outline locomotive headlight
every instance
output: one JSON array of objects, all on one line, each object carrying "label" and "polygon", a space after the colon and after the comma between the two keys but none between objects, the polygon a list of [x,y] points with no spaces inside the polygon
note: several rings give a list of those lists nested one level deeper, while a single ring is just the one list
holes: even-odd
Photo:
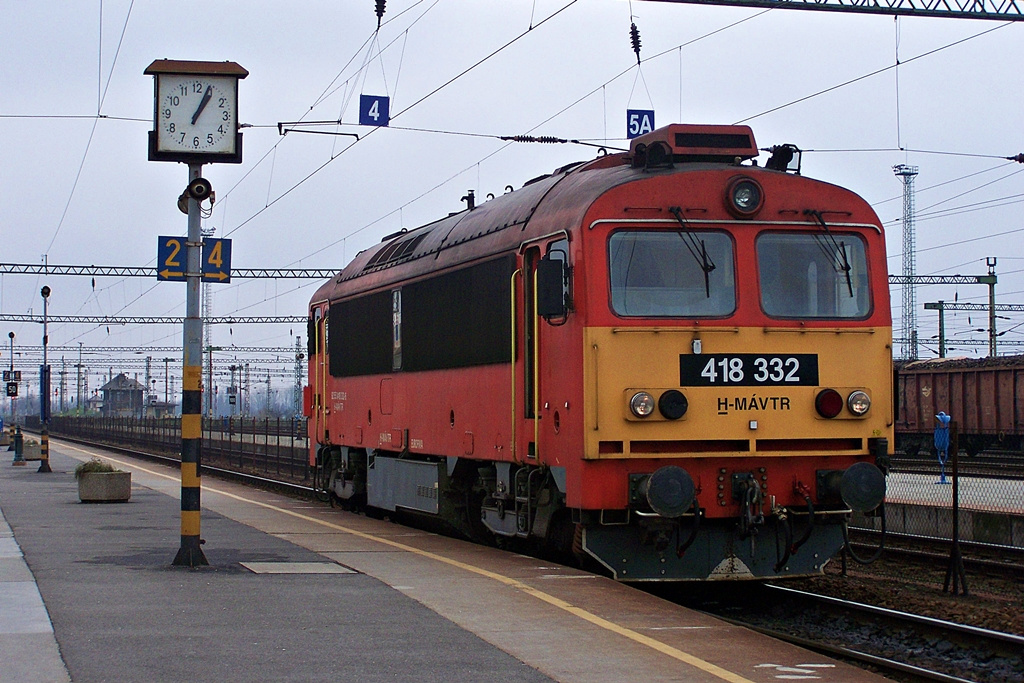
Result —
[{"label": "locomotive headlight", "polygon": [[815,407],[820,416],[827,418],[835,418],[842,410],[843,404],[843,400],[840,394],[834,389],[823,389],[815,396]]},{"label": "locomotive headlight", "polygon": [[858,390],[851,393],[847,399],[847,406],[852,413],[859,416],[862,416],[867,413],[871,406],[871,400],[866,392]]},{"label": "locomotive headlight", "polygon": [[685,396],[680,391],[673,389],[663,392],[658,400],[658,408],[662,416],[669,420],[674,420],[679,419],[684,416],[688,409],[688,402]]},{"label": "locomotive headlight", "polygon": [[642,418],[647,417],[652,414],[655,406],[655,401],[652,395],[646,391],[641,391],[634,394],[630,400],[630,410],[636,416]]},{"label": "locomotive headlight", "polygon": [[727,188],[726,205],[732,213],[740,217],[750,217],[759,211],[763,203],[763,192],[761,186],[755,181],[749,178],[739,177],[730,182]]}]

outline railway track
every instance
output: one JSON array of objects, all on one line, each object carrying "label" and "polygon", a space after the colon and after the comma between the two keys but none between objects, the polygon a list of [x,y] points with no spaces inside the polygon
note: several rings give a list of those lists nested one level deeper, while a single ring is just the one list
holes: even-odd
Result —
[{"label": "railway track", "polygon": [[[972,575],[981,575],[1011,581],[1024,582],[1024,549],[1007,546],[990,545],[960,541],[961,553],[965,569]],[[885,556],[915,565],[946,566],[949,562],[952,544],[951,540],[918,537],[888,533],[886,537]],[[868,556],[878,547],[878,532],[862,530],[850,530],[851,546],[863,556]]]},{"label": "railway track", "polygon": [[663,596],[726,620],[801,646],[865,665],[904,682],[939,681],[950,683],[988,683],[994,681],[1024,681],[1024,637],[992,631],[773,585],[754,585],[737,591],[735,586],[703,590],[701,596],[683,595],[679,589],[672,589],[678,594]]}]

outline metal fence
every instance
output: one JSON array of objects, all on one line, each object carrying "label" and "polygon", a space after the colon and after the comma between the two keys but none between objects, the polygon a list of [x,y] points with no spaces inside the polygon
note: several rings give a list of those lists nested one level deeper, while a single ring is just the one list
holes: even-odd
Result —
[{"label": "metal fence", "polygon": [[[943,465],[930,453],[923,451],[917,455],[897,454],[892,460],[892,465],[888,475],[885,511],[887,531],[947,540],[953,537],[954,507],[957,511],[960,540],[1024,548],[1024,457],[1015,453],[982,452],[970,457],[961,451],[958,456],[958,472],[954,475],[952,457]],[[881,520],[877,517],[866,517],[858,515],[851,526],[879,530]]]},{"label": "metal fence", "polygon": [[[1024,455],[1012,453],[980,453],[974,456],[959,453],[956,488],[951,460],[944,469],[935,457],[924,451],[915,455],[895,454],[887,479],[886,527],[891,532],[948,540],[953,536],[954,487],[956,489],[960,540],[1024,548]],[[304,483],[311,481],[308,434],[305,419],[219,418],[203,420],[203,464]],[[57,416],[51,419],[50,433],[172,456],[180,456],[181,443],[180,418],[80,417]],[[880,530],[881,518],[857,514],[851,527]],[[38,417],[25,421],[28,428],[38,428]]]},{"label": "metal fence", "polygon": [[[294,482],[308,482],[312,478],[309,466],[309,442],[305,418],[235,418],[204,419],[202,430],[202,464],[254,474],[278,477]],[[54,436],[65,436],[179,458],[181,450],[181,418],[93,417],[55,416],[50,420],[49,431]],[[26,422],[28,428],[38,428],[38,417],[33,425]]]}]

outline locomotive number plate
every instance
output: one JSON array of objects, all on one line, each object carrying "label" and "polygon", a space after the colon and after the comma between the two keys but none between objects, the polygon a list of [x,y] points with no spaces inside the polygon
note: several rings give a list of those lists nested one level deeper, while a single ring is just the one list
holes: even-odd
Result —
[{"label": "locomotive number plate", "polygon": [[715,354],[693,355],[680,355],[680,386],[796,386],[807,385],[814,386],[818,384],[818,358],[816,354],[797,354],[785,355],[763,354]]}]

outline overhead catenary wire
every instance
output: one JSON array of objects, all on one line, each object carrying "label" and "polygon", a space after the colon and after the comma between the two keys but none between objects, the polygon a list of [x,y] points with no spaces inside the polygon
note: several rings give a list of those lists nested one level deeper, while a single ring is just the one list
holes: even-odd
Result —
[{"label": "overhead catenary wire", "polygon": [[[570,0],[567,4],[556,10],[534,26],[517,35],[507,42],[474,63],[401,110],[391,115],[392,120],[408,112],[509,47],[533,31],[560,14],[580,0]],[[365,135],[323,163],[291,186],[266,206],[260,209],[225,234],[226,238],[249,223],[279,201],[301,186],[342,155],[380,129],[376,127]]]},{"label": "overhead catenary wire", "polygon": [[[781,110],[836,90],[894,69],[897,65],[891,64],[846,81],[763,111],[759,113],[738,120],[733,124],[741,124]],[[973,40],[1004,28],[1014,23],[1008,22],[922,53],[900,62],[904,65],[924,58]]]}]

